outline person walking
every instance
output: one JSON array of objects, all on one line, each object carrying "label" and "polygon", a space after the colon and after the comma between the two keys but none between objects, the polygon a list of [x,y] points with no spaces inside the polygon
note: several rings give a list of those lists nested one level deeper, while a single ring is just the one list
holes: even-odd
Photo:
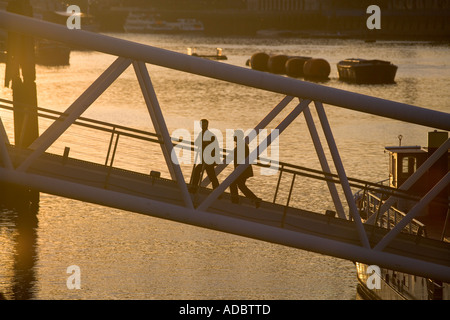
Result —
[{"label": "person walking", "polygon": [[[202,130],[200,135],[196,139],[195,146],[201,146],[201,156],[200,163],[194,165],[191,182],[191,186],[190,190],[192,193],[196,193],[200,184],[203,171],[206,171],[208,177],[214,189],[218,187],[219,183],[215,171],[216,162],[210,160],[215,158],[215,152],[216,148],[213,148],[210,156],[205,157],[205,150],[210,144],[214,143],[218,143],[215,136],[208,129],[209,121],[206,119],[202,119],[200,122]],[[206,132],[210,133],[210,140],[204,140],[207,136]]]},{"label": "person walking", "polygon": [[[247,168],[233,181],[230,186],[231,198],[233,203],[239,203],[238,189],[248,198],[252,200],[256,205],[258,207],[262,199],[258,197],[250,190],[246,184],[248,178],[253,177],[253,171],[252,166],[250,163]],[[234,138],[235,143],[234,156],[234,165],[235,169],[240,165],[244,164],[248,164],[247,159],[250,153],[248,144],[243,137],[238,138],[236,132]],[[244,153],[242,150],[242,143],[244,147]],[[243,132],[242,134],[239,136],[243,136]]]}]

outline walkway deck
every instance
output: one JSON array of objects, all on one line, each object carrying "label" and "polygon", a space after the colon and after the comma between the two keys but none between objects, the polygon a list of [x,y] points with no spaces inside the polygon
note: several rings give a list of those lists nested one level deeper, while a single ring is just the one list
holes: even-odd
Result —
[{"label": "walkway deck", "polygon": [[[49,178],[53,181],[62,181],[95,189],[131,195],[144,200],[146,199],[182,207],[183,200],[176,181],[174,181],[116,168],[48,153],[43,153],[26,172],[28,176]],[[214,202],[206,212],[215,215],[220,215],[292,231],[299,234],[307,234],[356,246],[361,244],[353,221],[342,219],[328,215],[275,204],[263,201],[258,208],[247,199],[241,197],[239,205],[231,202],[229,193],[224,193],[222,197]],[[446,266],[450,267],[450,244],[419,236],[401,233],[386,247],[385,252]],[[386,229],[369,225],[364,225],[372,247],[389,231]],[[109,203],[100,197],[97,201],[74,192],[70,198],[82,201],[92,202],[127,210],[130,209],[115,205],[113,198]],[[16,167],[32,150],[22,150],[9,145],[8,150]],[[39,190],[59,196],[68,197],[66,190],[57,186],[53,188],[43,184]],[[195,195],[191,195],[194,203],[199,203],[210,193],[210,189],[203,188]],[[160,216],[156,208],[154,212],[150,205],[147,210],[134,210],[138,213],[149,215]],[[209,225],[210,229],[221,230],[220,226]],[[168,216],[167,219],[178,221],[178,219]],[[0,159],[0,165],[4,165]]]}]

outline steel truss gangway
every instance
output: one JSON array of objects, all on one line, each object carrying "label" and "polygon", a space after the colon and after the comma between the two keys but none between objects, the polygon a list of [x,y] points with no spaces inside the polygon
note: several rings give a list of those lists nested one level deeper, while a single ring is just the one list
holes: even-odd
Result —
[{"label": "steel truss gangway", "polygon": [[[370,264],[450,283],[450,245],[446,242],[404,232],[417,214],[450,183],[450,173],[446,174],[393,228],[387,229],[362,220],[351,190],[352,180],[347,177],[323,104],[376,115],[442,130],[450,131],[450,114],[344,91],[294,79],[234,66],[80,30],[70,30],[62,26],[0,11],[0,28],[32,36],[68,43],[119,57],[62,114],[54,114],[55,120],[27,149],[19,148],[10,142],[4,123],[0,120],[0,182],[24,186],[42,192],[125,210],[301,249],[362,263]],[[190,193],[180,165],[172,159],[174,142],[170,135],[147,69],[147,63],[281,94],[285,96],[254,129],[264,129],[292,102],[298,100],[291,112],[276,127],[279,136],[301,113],[305,118],[337,215],[322,214],[265,201],[256,206],[244,198],[239,204],[232,203],[226,190],[248,165],[240,165],[225,177],[217,189],[201,188],[197,194]],[[154,135],[142,134],[159,145],[170,175],[168,179],[117,168],[111,165],[91,162],[49,152],[49,148],[72,126],[81,123],[94,127],[102,123],[87,124],[81,116],[89,107],[127,68],[133,66],[155,131]],[[403,184],[405,192],[450,146],[450,138]],[[310,103],[315,106],[337,174],[332,174],[310,110]],[[257,158],[277,137],[270,135],[251,153],[250,158]],[[387,210],[395,197],[390,197],[380,208],[380,212]],[[345,199],[346,213],[336,186],[341,186]],[[111,131],[112,135],[123,130],[128,128],[118,126]],[[228,165],[224,164],[217,167],[218,174]],[[143,132],[136,132],[127,134],[138,136]]]}]

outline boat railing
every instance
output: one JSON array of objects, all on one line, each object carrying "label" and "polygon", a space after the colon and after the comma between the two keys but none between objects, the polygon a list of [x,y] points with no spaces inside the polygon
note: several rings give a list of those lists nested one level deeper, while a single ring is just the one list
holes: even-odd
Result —
[{"label": "boat railing", "polygon": [[[375,194],[371,192],[363,189],[355,194],[355,198],[361,217],[366,220],[373,215],[375,215],[374,225],[390,230],[396,226],[406,215],[406,213],[392,206],[388,208],[385,212],[381,212],[381,208],[383,204],[387,199],[384,193]],[[402,231],[414,235],[427,237],[427,234],[425,225],[416,219],[412,219]],[[382,182],[388,181],[387,179]]]}]

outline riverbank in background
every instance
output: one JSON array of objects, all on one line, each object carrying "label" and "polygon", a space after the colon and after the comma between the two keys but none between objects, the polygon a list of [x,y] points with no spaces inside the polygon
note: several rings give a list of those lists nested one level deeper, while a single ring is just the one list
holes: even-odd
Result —
[{"label": "riverbank in background", "polygon": [[205,29],[205,34],[215,36],[237,35],[250,36],[303,37],[353,38],[358,39],[411,40],[432,40],[443,41],[450,40],[450,10],[443,8],[405,9],[385,8],[381,7],[381,29],[368,30],[366,23],[370,14],[366,13],[367,6],[362,6],[349,8],[339,7],[324,9],[292,10],[252,10],[247,8],[221,9],[215,9],[206,7],[201,9],[167,9],[119,7],[103,8],[94,12],[103,32],[122,32],[129,12],[146,10],[154,13],[163,19],[192,18],[203,22]]}]

